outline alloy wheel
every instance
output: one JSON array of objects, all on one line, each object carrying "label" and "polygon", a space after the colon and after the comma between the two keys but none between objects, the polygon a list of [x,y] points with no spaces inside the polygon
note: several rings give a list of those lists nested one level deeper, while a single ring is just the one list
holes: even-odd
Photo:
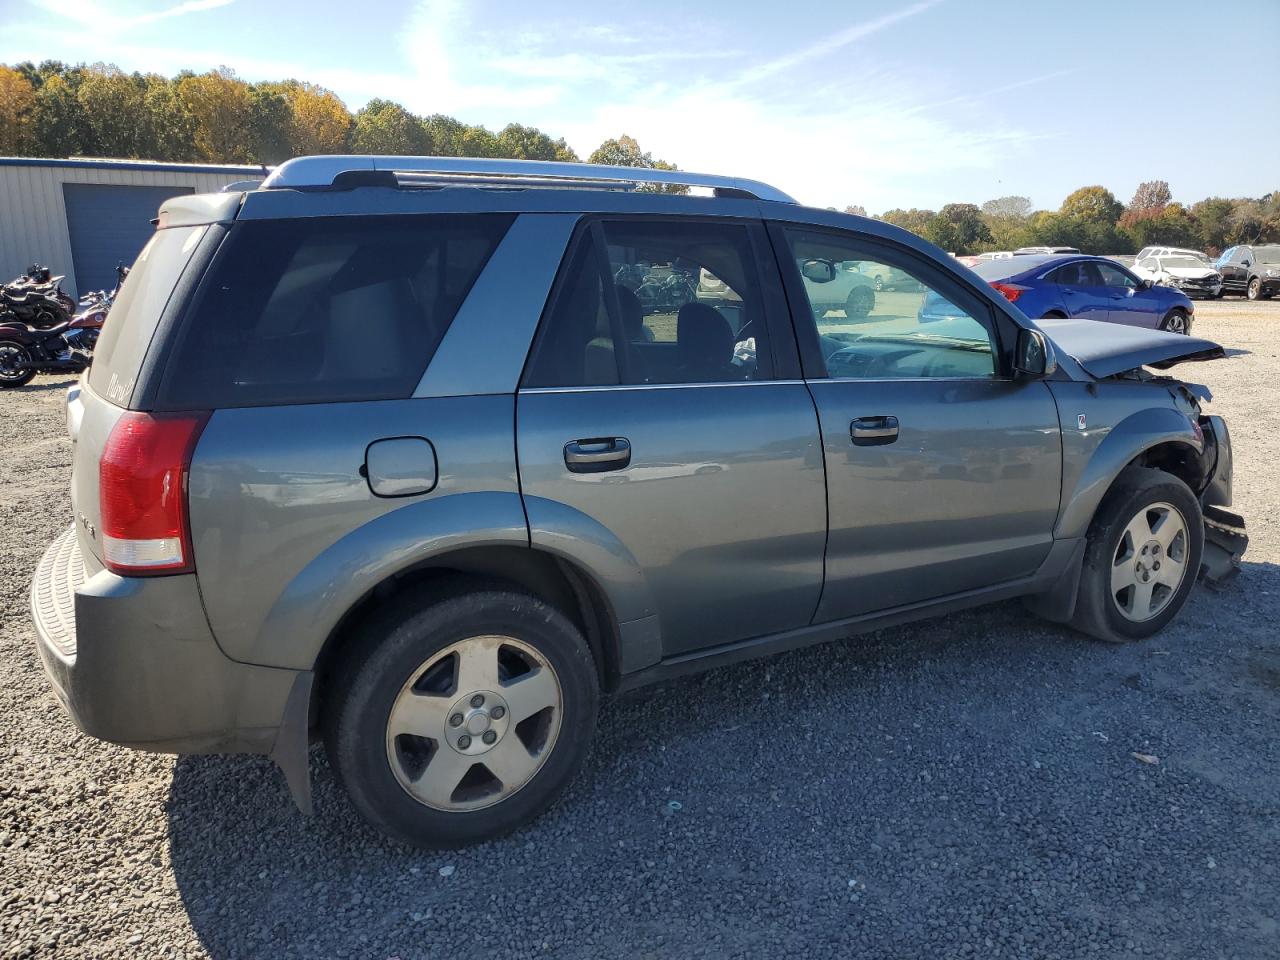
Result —
[{"label": "alloy wheel", "polygon": [[1168,316],[1165,323],[1165,328],[1168,332],[1185,335],[1187,331],[1186,317],[1182,313],[1175,311]]},{"label": "alloy wheel", "polygon": [[1186,521],[1177,508],[1165,501],[1143,506],[1124,528],[1112,559],[1110,588],[1112,600],[1120,614],[1132,622],[1144,622],[1160,614],[1176,594],[1186,576],[1189,539]]},{"label": "alloy wheel", "polygon": [[443,649],[419,666],[405,683],[392,706],[387,720],[386,747],[389,764],[401,786],[416,800],[434,809],[452,812],[480,809],[506,799],[531,781],[552,752],[562,723],[563,695],[559,679],[547,658],[532,646],[510,636],[470,636]]},{"label": "alloy wheel", "polygon": [[21,380],[26,375],[26,371],[20,369],[21,365],[29,361],[29,357],[26,351],[16,344],[9,342],[0,343],[0,380],[11,381]]}]

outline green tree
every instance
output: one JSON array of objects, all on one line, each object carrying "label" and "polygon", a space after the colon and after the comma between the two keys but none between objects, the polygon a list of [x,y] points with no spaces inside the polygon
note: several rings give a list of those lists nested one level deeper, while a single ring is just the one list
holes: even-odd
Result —
[{"label": "green tree", "polygon": [[483,126],[479,125],[467,125],[463,129],[458,142],[459,155],[464,157],[485,158],[494,158],[503,156],[501,146],[495,134]]},{"label": "green tree", "polygon": [[952,203],[944,206],[925,226],[924,237],[950,253],[969,254],[976,252],[980,244],[989,244],[992,240],[992,235],[977,206],[969,203]]},{"label": "green tree", "polygon": [[250,159],[254,162],[274,165],[282,162],[290,157],[290,140],[292,120],[292,112],[286,94],[271,84],[256,84],[251,87],[249,95],[249,130],[248,143]]},{"label": "green tree", "polygon": [[141,115],[138,148],[139,155],[153,159],[174,162],[188,162],[196,159],[194,120],[179,97],[175,83],[162,76],[151,74],[144,77],[143,110]]},{"label": "green tree", "polygon": [[138,119],[143,114],[143,86],[140,77],[131,77],[112,65],[97,64],[84,69],[77,93],[86,118],[91,141],[84,145],[91,152],[101,157],[138,157],[139,126]]},{"label": "green tree", "polygon": [[[672,171],[679,170],[676,166],[660,159],[655,159],[651,153],[643,151],[637,141],[628,135],[624,134],[619,137],[606,140],[589,156],[589,163]],[[644,192],[659,192],[677,194],[686,194],[689,188],[681,185],[644,184],[638,189]]]},{"label": "green tree", "polygon": [[1217,254],[1228,245],[1227,237],[1231,215],[1234,210],[1234,203],[1230,199],[1218,197],[1210,197],[1192,204],[1188,211],[1198,225],[1199,246],[1211,254]]},{"label": "green tree", "polygon": [[462,137],[467,127],[455,118],[440,114],[435,114],[423,119],[423,125],[432,143],[434,152],[441,156],[463,156]]},{"label": "green tree", "polygon": [[356,114],[351,136],[352,149],[358,153],[401,155],[428,155],[433,151],[430,134],[420,119],[398,104],[380,99],[373,99]]},{"label": "green tree", "polygon": [[578,160],[563,139],[554,142],[550,136],[536,128],[510,123],[499,132],[497,137],[503,156],[520,159],[541,160],[558,160],[570,158]]},{"label": "green tree", "polygon": [[27,153],[33,144],[33,115],[36,104],[35,90],[28,76],[23,73],[8,67],[0,66],[0,154],[21,155]]},{"label": "green tree", "polygon": [[50,157],[67,157],[90,153],[89,145],[93,142],[93,135],[85,111],[68,79],[55,73],[45,79],[35,96],[34,125],[35,155]]}]

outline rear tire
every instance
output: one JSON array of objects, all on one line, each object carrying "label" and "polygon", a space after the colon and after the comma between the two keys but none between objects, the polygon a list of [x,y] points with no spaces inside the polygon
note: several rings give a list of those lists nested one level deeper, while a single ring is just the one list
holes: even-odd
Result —
[{"label": "rear tire", "polygon": [[1119,644],[1153,636],[1177,615],[1193,588],[1199,572],[1204,540],[1203,521],[1199,504],[1191,490],[1177,477],[1153,468],[1129,467],[1121,473],[1103,500],[1090,526],[1072,626],[1098,639]]},{"label": "rear tire", "polygon": [[869,287],[859,286],[851,290],[846,301],[845,311],[847,319],[862,319],[868,316],[875,306],[875,294]]},{"label": "rear tire", "polygon": [[1174,308],[1161,320],[1160,329],[1168,332],[1189,335],[1189,320],[1185,311],[1180,308]]},{"label": "rear tire", "polygon": [[533,820],[552,804],[580,767],[594,732],[599,693],[595,664],[583,636],[564,615],[541,600],[511,589],[478,586],[471,591],[433,601],[409,596],[369,621],[348,643],[351,652],[337,668],[333,700],[325,709],[325,742],[332,766],[356,809],[375,828],[406,843],[427,848],[457,847],[506,834]]},{"label": "rear tire", "polygon": [[20,387],[30,382],[36,376],[36,371],[32,370],[19,371],[17,367],[31,362],[32,358],[26,347],[14,341],[0,340],[0,388]]}]

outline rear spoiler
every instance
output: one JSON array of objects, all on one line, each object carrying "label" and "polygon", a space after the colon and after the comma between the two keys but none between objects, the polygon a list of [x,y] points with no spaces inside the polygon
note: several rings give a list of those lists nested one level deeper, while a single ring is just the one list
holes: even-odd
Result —
[{"label": "rear spoiler", "polygon": [[159,229],[183,226],[196,226],[214,223],[229,223],[235,220],[242,198],[240,193],[202,194],[177,196],[165,201],[160,208],[158,217],[153,221]]}]

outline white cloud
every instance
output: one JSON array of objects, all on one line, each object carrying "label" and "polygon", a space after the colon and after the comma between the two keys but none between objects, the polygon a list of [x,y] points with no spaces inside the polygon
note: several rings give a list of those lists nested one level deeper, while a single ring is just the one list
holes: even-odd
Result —
[{"label": "white cloud", "polygon": [[117,34],[131,27],[227,6],[235,0],[188,0],[157,11],[134,13],[125,8],[92,0],[30,0],[34,5],[58,16],[73,21],[94,33],[105,34]]}]

